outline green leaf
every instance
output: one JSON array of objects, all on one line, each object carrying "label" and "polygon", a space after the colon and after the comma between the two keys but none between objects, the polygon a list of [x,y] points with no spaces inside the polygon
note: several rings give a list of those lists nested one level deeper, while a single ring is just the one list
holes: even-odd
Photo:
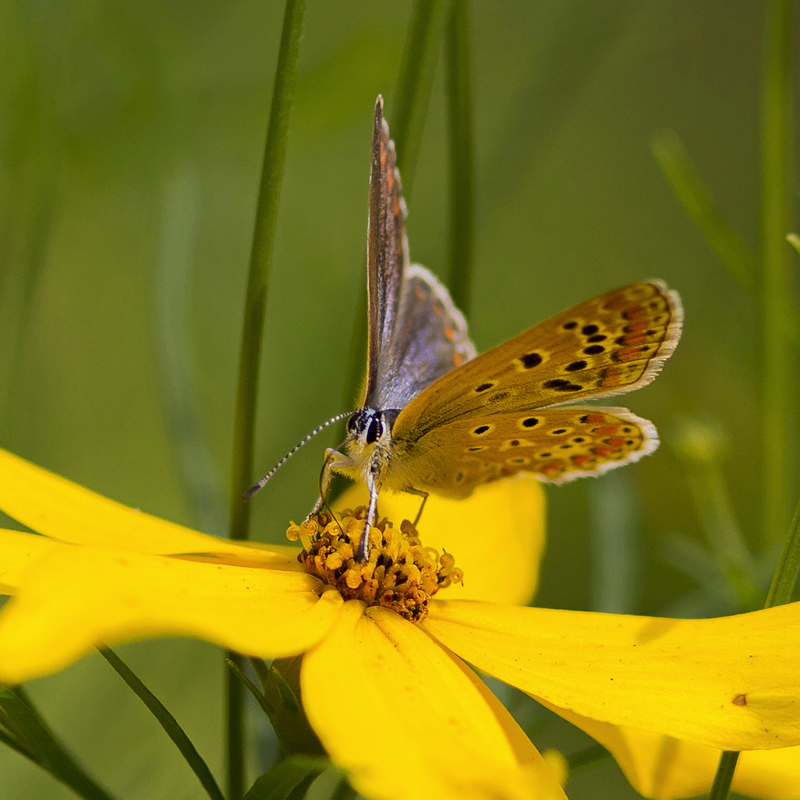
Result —
[{"label": "green leaf", "polygon": [[276,659],[271,667],[263,669],[259,666],[254,665],[263,687],[262,693],[234,662],[228,661],[229,666],[255,698],[265,714],[269,719],[284,754],[292,756],[323,756],[325,751],[307,720],[299,698],[299,671],[302,657]]},{"label": "green leaf", "polygon": [[76,793],[87,800],[112,800],[112,796],[89,776],[49,728],[20,686],[15,689],[0,686],[0,708],[4,716],[4,723],[16,736],[2,737],[4,741],[15,749],[28,757]]},{"label": "green leaf", "polygon": [[100,648],[100,653],[150,711],[173,742],[195,774],[211,800],[225,800],[209,768],[177,721],[158,699],[114,652],[108,648]]},{"label": "green leaf", "polygon": [[245,796],[245,800],[286,800],[304,797],[306,791],[318,776],[332,767],[331,761],[321,758],[312,758],[301,756],[294,756],[278,762],[274,767],[257,779]]}]

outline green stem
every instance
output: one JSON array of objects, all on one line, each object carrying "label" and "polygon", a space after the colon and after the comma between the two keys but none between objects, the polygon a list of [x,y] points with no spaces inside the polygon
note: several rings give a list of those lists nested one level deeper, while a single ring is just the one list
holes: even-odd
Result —
[{"label": "green stem", "polygon": [[[287,0],[276,69],[254,229],[243,319],[233,440],[232,473],[230,490],[229,531],[232,539],[247,539],[249,535],[250,507],[240,499],[252,479],[256,405],[262,334],[266,309],[268,283],[281,185],[288,140],[288,130],[296,83],[299,44],[303,26],[305,0]],[[243,688],[233,673],[227,672],[228,762],[228,800],[238,800],[244,795],[244,777]],[[235,654],[228,654],[232,661],[243,667],[242,659]]]},{"label": "green stem", "polygon": [[390,116],[392,136],[396,146],[398,167],[403,181],[404,196],[407,202],[410,196],[437,60],[445,27],[449,17],[450,3],[446,0],[417,0],[413,11],[397,85],[394,105]]},{"label": "green stem", "polygon": [[739,756],[739,752],[723,751],[720,761],[709,796],[709,800],[726,800],[729,794],[732,781]]},{"label": "green stem", "polygon": [[767,13],[766,32],[766,69],[762,106],[762,208],[761,231],[762,284],[761,289],[762,361],[763,365],[761,431],[762,457],[762,540],[765,544],[776,541],[784,528],[788,509],[787,484],[788,433],[790,426],[789,378],[791,370],[785,327],[788,309],[787,299],[789,295],[788,254],[785,244],[788,222],[790,85],[790,58],[791,0],[772,0]]},{"label": "green stem", "polygon": [[450,248],[449,283],[455,304],[466,314],[470,309],[474,246],[474,174],[472,112],[470,73],[470,13],[469,0],[455,0],[450,17],[446,42],[447,88],[450,149]]},{"label": "green stem", "polygon": [[[762,495],[761,524],[762,540],[765,544],[776,540],[787,510],[787,466],[790,407],[789,390],[790,360],[785,332],[788,315],[789,277],[785,238],[788,231],[789,129],[791,97],[790,34],[792,27],[791,0],[770,0],[765,27],[765,58],[766,66],[762,105],[762,218],[761,222],[762,274],[761,297],[763,384],[761,442]],[[767,599],[769,605],[776,605],[777,598],[785,596],[791,568],[797,568],[797,513]],[[723,752],[712,789],[711,800],[723,800],[727,797],[739,753]]]}]

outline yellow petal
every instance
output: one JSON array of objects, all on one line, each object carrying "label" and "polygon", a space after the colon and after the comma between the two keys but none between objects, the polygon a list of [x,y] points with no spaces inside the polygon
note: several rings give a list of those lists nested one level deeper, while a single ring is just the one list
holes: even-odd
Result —
[{"label": "yellow petal", "polygon": [[565,798],[541,756],[524,762],[485,698],[465,672],[463,666],[416,627],[389,610],[373,608],[364,614],[362,603],[353,600],[344,606],[339,619],[327,637],[305,655],[301,673],[302,699],[310,722],[334,761],[349,773],[358,792],[374,800],[501,800],[505,798]]},{"label": "yellow petal", "polygon": [[800,744],[800,603],[725,618],[702,620],[665,619],[433,600],[424,627],[449,648],[480,669],[543,700],[593,719],[629,726],[728,750],[765,749]]},{"label": "yellow petal", "polygon": [[[548,703],[543,704],[582,729],[598,741],[612,753],[631,784],[643,796],[657,800],[669,800],[708,793],[712,785],[722,750],[632,728],[612,725],[583,717]],[[800,794],[800,746],[768,750],[750,750],[741,753],[732,784],[732,790],[746,795],[767,800],[795,800]]]},{"label": "yellow petal", "polygon": [[248,547],[215,537],[205,535],[117,503],[1,449],[0,450],[0,509],[33,530],[64,542],[113,547],[142,552],[166,554],[189,553],[231,554],[279,568],[279,562],[286,561],[289,548]]},{"label": "yellow petal", "polygon": [[42,536],[4,529],[0,529],[0,594],[13,594],[20,584],[22,574],[32,563],[41,558],[58,544]]},{"label": "yellow petal", "polygon": [[101,548],[55,545],[50,554],[33,564],[22,577],[20,589],[0,613],[0,681],[12,684],[61,669],[98,645],[162,635],[192,635],[245,654],[268,658],[299,653],[322,637],[334,621],[342,598],[335,592],[322,592],[321,582],[304,573],[213,564]]},{"label": "yellow petal", "polygon": [[[544,552],[546,506],[544,489],[539,481],[526,474],[477,487],[467,500],[453,500],[433,495],[428,498],[418,528],[424,545],[454,554],[456,567],[464,571],[464,584],[448,587],[439,596],[523,605],[531,602],[537,587],[540,562]],[[405,493],[394,494],[384,491],[380,496],[379,511],[397,526],[404,519],[415,520],[422,498]],[[335,505],[340,508],[367,504],[367,493],[362,487],[353,487]]]}]

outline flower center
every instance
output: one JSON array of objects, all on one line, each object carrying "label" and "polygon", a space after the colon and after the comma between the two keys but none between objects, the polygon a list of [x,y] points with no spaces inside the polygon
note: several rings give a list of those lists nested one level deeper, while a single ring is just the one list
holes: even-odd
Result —
[{"label": "flower center", "polygon": [[386,519],[379,520],[370,531],[369,562],[363,563],[356,559],[367,510],[364,506],[343,511],[338,521],[328,512],[320,512],[302,526],[292,524],[286,533],[289,539],[302,541],[304,548],[297,558],[305,570],[338,590],[345,600],[358,599],[369,605],[388,607],[413,623],[426,618],[428,601],[440,588],[463,581],[462,571],[454,567],[454,557],[423,546],[413,525],[405,519],[398,530]]}]

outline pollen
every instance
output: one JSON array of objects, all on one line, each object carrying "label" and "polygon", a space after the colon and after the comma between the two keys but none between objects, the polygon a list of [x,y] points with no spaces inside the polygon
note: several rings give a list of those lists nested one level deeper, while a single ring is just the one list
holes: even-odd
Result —
[{"label": "pollen", "polygon": [[287,531],[287,537],[292,540],[300,539],[304,548],[297,557],[304,569],[338,591],[345,600],[357,599],[369,605],[390,608],[413,623],[424,620],[428,612],[428,601],[439,589],[462,581],[463,573],[455,567],[453,555],[447,553],[439,554],[435,549],[424,547],[413,524],[404,519],[398,530],[388,519],[379,520],[370,531],[370,557],[367,563],[359,562],[356,557],[366,515],[366,507],[345,509],[337,521],[329,512],[321,512],[300,526],[292,524]]}]

